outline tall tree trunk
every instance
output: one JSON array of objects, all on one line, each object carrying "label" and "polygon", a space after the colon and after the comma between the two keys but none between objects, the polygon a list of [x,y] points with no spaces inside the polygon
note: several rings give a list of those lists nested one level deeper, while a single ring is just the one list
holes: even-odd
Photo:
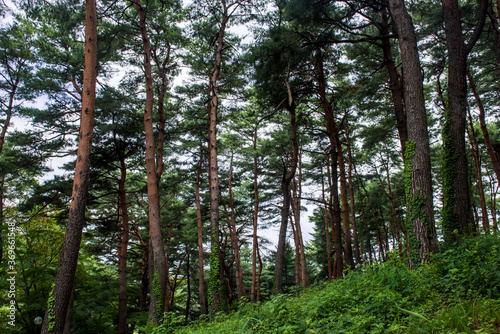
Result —
[{"label": "tall tree trunk", "polygon": [[299,247],[299,270],[300,284],[306,287],[309,286],[309,280],[308,276],[306,260],[305,255],[305,249],[303,239],[301,226],[300,221],[301,207],[302,185],[302,160],[301,158],[302,154],[300,153],[298,157],[298,177],[296,181],[295,177],[292,181],[292,208],[295,219],[295,226],[297,234],[297,239]]},{"label": "tall tree trunk", "polygon": [[[328,217],[328,208],[325,196],[325,188],[324,177],[322,177],[322,198],[324,205],[324,213],[325,229],[326,249],[327,255],[328,277],[329,282],[331,282],[333,277],[332,266],[331,250],[329,230]],[[323,169],[322,171],[322,176],[323,174]]]},{"label": "tall tree trunk", "polygon": [[54,287],[50,295],[49,301],[42,328],[42,333],[46,334],[50,332],[61,333],[64,327],[66,314],[68,308],[76,270],[85,217],[85,213],[90,165],[90,157],[94,124],[97,67],[97,17],[95,0],[86,0],[85,31],[85,63],[83,85],[82,107],[76,165],[73,186],[73,190],[66,231]]},{"label": "tall tree trunk", "polygon": [[441,0],[443,10],[448,56],[448,108],[445,114],[445,124],[443,132],[443,200],[443,226],[445,242],[450,243],[459,242],[462,236],[471,234],[474,228],[471,217],[471,205],[469,195],[469,187],[467,173],[467,162],[465,144],[465,132],[467,101],[466,68],[466,59],[472,48],[478,39],[484,25],[488,0],[481,0],[481,7],[478,22],[468,42],[465,46],[462,30],[458,0]]},{"label": "tall tree trunk", "polygon": [[361,252],[359,243],[357,225],[355,211],[355,206],[354,187],[352,175],[353,163],[350,141],[349,126],[346,126],[346,139],[348,158],[348,178],[350,202],[350,209],[351,219],[353,230],[353,238],[354,246],[355,260],[357,264],[361,263]]},{"label": "tall tree trunk", "polygon": [[391,53],[391,44],[389,34],[389,22],[386,8],[383,8],[380,12],[381,19],[380,32],[382,36],[382,48],[384,56],[384,63],[387,69],[389,76],[389,82],[396,120],[396,127],[398,131],[402,152],[403,160],[405,159],[406,143],[408,140],[408,131],[407,118],[404,103],[404,97],[403,84]]},{"label": "tall tree trunk", "polygon": [[284,258],[286,239],[286,235],[291,202],[290,188],[290,184],[296,172],[298,160],[298,143],[296,129],[297,131],[296,118],[296,106],[291,93],[289,89],[289,94],[287,107],[290,117],[290,132],[292,141],[291,164],[290,169],[287,173],[285,164],[282,180],[281,187],[283,197],[283,201],[281,211],[281,223],[276,254],[275,277],[276,294],[280,294],[283,293],[283,285]]},{"label": "tall tree trunk", "polygon": [[485,112],[483,104],[476,86],[471,73],[469,69],[467,69],[467,77],[472,91],[474,95],[479,112],[479,117],[480,127],[484,138],[487,151],[493,166],[494,171],[498,182],[500,183],[500,162],[498,159],[498,155],[495,153],[487,127],[485,119]]},{"label": "tall tree trunk", "polygon": [[405,190],[408,214],[407,242],[408,262],[411,269],[418,262],[428,262],[430,253],[437,251],[437,238],[434,221],[432,181],[427,118],[423,88],[423,72],[421,68],[417,46],[417,42],[411,17],[408,13],[403,0],[389,0],[389,6],[396,25],[403,68],[404,95],[408,127],[408,142],[406,143],[405,164],[406,189]]},{"label": "tall tree trunk", "polygon": [[219,248],[219,186],[217,156],[217,113],[218,105],[217,82],[220,74],[222,62],[222,52],[224,48],[224,38],[227,22],[229,18],[226,2],[222,1],[223,8],[221,24],[217,37],[217,47],[215,57],[216,61],[214,70],[210,78],[209,87],[208,120],[209,124],[208,137],[209,167],[210,208],[211,236],[211,256],[210,264],[211,268],[210,281],[210,292],[211,304],[215,313],[221,310],[222,297],[221,293],[223,288],[222,281],[223,277],[222,254]]},{"label": "tall tree trunk", "polygon": [[190,268],[190,250],[188,246],[188,244],[186,244],[186,258],[187,256],[186,263],[186,273],[187,293],[186,303],[185,314],[185,322],[187,323],[189,320],[190,305],[191,299],[191,289]]},{"label": "tall tree trunk", "polygon": [[231,213],[231,226],[230,230],[231,234],[231,242],[234,254],[236,283],[238,300],[240,300],[244,297],[246,297],[246,293],[244,288],[243,275],[240,258],[239,242],[237,232],[236,223],[234,202],[232,190],[233,164],[233,155],[231,155],[229,175],[229,181],[228,179],[229,187],[229,197]]},{"label": "tall tree trunk", "polygon": [[354,261],[352,251],[352,242],[349,221],[349,206],[347,189],[346,172],[342,146],[340,141],[337,127],[335,121],[333,108],[326,95],[326,80],[324,76],[323,58],[320,50],[317,50],[316,58],[314,64],[316,72],[316,78],[318,85],[318,92],[323,110],[325,114],[326,122],[326,130],[332,149],[335,148],[336,152],[336,158],[338,163],[340,182],[340,191],[342,202],[342,223],[344,235],[344,257],[349,270],[354,268]]},{"label": "tall tree trunk", "polygon": [[196,173],[195,193],[195,197],[197,217],[197,227],[198,249],[198,262],[199,284],[199,292],[200,314],[207,314],[205,292],[204,263],[203,240],[202,218],[201,213],[200,185],[201,177],[201,171],[203,160],[203,150],[200,146],[200,159],[197,166]]},{"label": "tall tree trunk", "polygon": [[128,329],[126,321],[127,317],[127,257],[129,237],[129,223],[128,210],[125,187],[126,178],[127,172],[125,160],[125,157],[121,156],[120,159],[120,173],[121,173],[119,181],[119,217],[121,221],[122,235],[118,243],[118,269],[119,291],[118,319],[117,328],[117,334],[128,334]]},{"label": "tall tree trunk", "polygon": [[147,180],[148,204],[149,226],[149,234],[152,250],[149,260],[153,275],[150,275],[150,314],[151,320],[155,326],[161,321],[165,305],[164,304],[166,294],[167,278],[167,270],[165,254],[160,221],[160,209],[158,184],[159,180],[157,173],[155,150],[155,142],[153,124],[153,111],[154,95],[151,60],[151,46],[146,26],[146,9],[136,0],[135,4],[140,18],[139,25],[143,44],[144,58],[144,67],[146,86],[146,98],[144,114],[144,120],[146,143],[146,158]]},{"label": "tall tree trunk", "polygon": [[257,278],[257,266],[258,244],[258,237],[257,233],[258,227],[259,194],[258,189],[258,164],[257,151],[258,127],[255,127],[253,138],[253,150],[254,154],[253,161],[253,176],[254,198],[253,226],[252,245],[252,272],[251,295],[251,301],[255,303],[258,299],[257,296],[257,292],[260,287],[257,286],[259,282]]}]

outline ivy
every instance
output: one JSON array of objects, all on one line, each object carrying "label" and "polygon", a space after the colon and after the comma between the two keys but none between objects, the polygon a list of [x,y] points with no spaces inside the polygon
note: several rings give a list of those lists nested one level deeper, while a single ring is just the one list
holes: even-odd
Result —
[{"label": "ivy", "polygon": [[156,299],[156,306],[155,315],[156,319],[162,319],[163,312],[163,308],[162,293],[161,286],[157,269],[156,261],[155,263],[155,268],[153,282],[153,292]]},{"label": "ivy", "polygon": [[221,290],[219,278],[220,265],[219,261],[218,252],[217,235],[213,232],[212,240],[215,240],[215,242],[212,242],[211,248],[210,259],[210,264],[209,287],[209,305],[216,306],[216,300],[214,300],[214,294],[220,297]]},{"label": "ivy", "polygon": [[412,160],[415,154],[416,143],[413,141],[406,141],[404,176],[405,182],[405,197],[407,204],[406,226],[407,234],[407,243],[409,260],[413,266],[421,262],[419,251],[421,247],[421,241],[415,235],[413,229],[413,222],[416,220],[420,220],[426,229],[428,227],[428,218],[426,214],[422,209],[425,205],[426,201],[426,196],[420,195],[419,189],[415,189],[414,194],[411,193],[412,185],[412,173],[413,167]]},{"label": "ivy", "polygon": [[51,292],[50,292],[47,304],[48,310],[48,331],[51,332],[54,330],[55,324],[55,319],[54,304],[55,298],[54,300],[53,291],[55,286],[55,282],[52,286]]}]

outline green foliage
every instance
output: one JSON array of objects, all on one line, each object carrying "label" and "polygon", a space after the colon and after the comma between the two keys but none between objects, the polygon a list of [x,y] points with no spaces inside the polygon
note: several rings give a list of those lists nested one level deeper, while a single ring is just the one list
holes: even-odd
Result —
[{"label": "green foliage", "polygon": [[394,253],[387,263],[365,267],[349,273],[343,280],[317,284],[298,295],[280,295],[268,302],[261,304],[248,303],[231,315],[220,315],[211,322],[199,321],[185,327],[171,328],[167,331],[155,331],[155,333],[475,333],[495,333],[500,317],[499,289],[500,285],[500,239],[496,236],[487,236],[469,240],[457,248],[433,257],[431,264],[421,267],[417,270],[410,270]]},{"label": "green foliage", "polygon": [[434,255],[434,261],[437,263],[436,268],[436,275],[440,278],[439,282],[440,290],[444,291],[451,296],[458,298],[474,298],[479,296],[497,299],[500,299],[500,243],[498,235],[494,235],[466,240],[460,245],[455,248]]}]

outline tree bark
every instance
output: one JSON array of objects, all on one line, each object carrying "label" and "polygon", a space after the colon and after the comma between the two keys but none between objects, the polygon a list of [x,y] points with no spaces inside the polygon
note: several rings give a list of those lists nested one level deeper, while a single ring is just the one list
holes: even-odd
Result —
[{"label": "tree bark", "polygon": [[83,86],[82,107],[77,155],[73,185],[73,190],[66,231],[54,287],[48,302],[48,306],[42,327],[42,333],[46,334],[50,332],[61,333],[63,330],[74,281],[75,274],[85,218],[86,203],[90,166],[90,157],[94,124],[97,68],[97,16],[95,0],[86,0],[85,27],[85,62]]},{"label": "tree bark", "polygon": [[[421,68],[417,46],[417,42],[411,17],[408,13],[403,0],[389,0],[389,6],[396,25],[403,68],[404,94],[408,127],[408,138],[405,163],[407,172],[406,177],[411,179],[406,182],[411,182],[409,189],[405,189],[407,204],[409,229],[407,228],[407,241],[408,263],[412,269],[417,261],[423,263],[429,260],[430,253],[437,252],[437,239],[435,227],[433,207],[433,195],[427,118],[423,88],[423,72]],[[411,142],[412,150],[408,152],[408,146]]]},{"label": "tree bark", "polygon": [[467,45],[465,45],[462,30],[458,0],[441,0],[443,10],[448,56],[448,109],[445,113],[445,126],[443,132],[444,145],[443,166],[443,225],[445,242],[450,243],[459,242],[462,236],[471,234],[474,228],[471,215],[471,202],[469,196],[469,187],[467,173],[467,161],[465,145],[465,130],[467,105],[466,62],[467,57],[478,38],[483,28],[486,15],[487,0],[481,0],[481,7],[478,22]]},{"label": "tree bark", "polygon": [[150,265],[154,274],[150,276],[150,319],[154,325],[158,325],[161,320],[165,305],[164,304],[166,294],[167,278],[167,270],[165,254],[160,221],[160,209],[158,184],[159,182],[156,165],[155,142],[153,124],[153,111],[154,95],[151,58],[151,46],[146,26],[146,9],[136,0],[135,4],[140,18],[139,25],[143,44],[144,58],[144,67],[146,86],[146,98],[144,114],[144,120],[146,143],[146,158],[147,180],[148,204],[149,226],[149,235],[152,248],[152,253],[149,259]]},{"label": "tree bark", "polygon": [[217,156],[217,113],[218,105],[217,82],[220,74],[222,63],[222,52],[224,48],[224,37],[227,23],[229,18],[228,9],[225,1],[222,1],[222,12],[221,25],[217,37],[216,61],[214,70],[210,78],[209,85],[208,122],[208,127],[209,177],[210,199],[211,244],[211,266],[217,262],[219,269],[218,274],[214,272],[210,275],[210,280],[217,280],[217,283],[209,283],[213,287],[210,292],[214,312],[218,312],[221,308],[222,298],[221,294],[222,288],[223,267],[222,265],[223,261],[222,254],[219,247],[219,186]]}]

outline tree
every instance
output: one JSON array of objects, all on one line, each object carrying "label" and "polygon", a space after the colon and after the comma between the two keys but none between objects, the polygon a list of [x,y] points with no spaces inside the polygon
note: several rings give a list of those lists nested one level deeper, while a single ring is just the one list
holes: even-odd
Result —
[{"label": "tree", "polygon": [[389,0],[389,6],[393,17],[396,23],[403,68],[403,86],[408,128],[408,141],[406,142],[405,165],[407,212],[408,221],[406,243],[409,267],[413,269],[417,262],[423,263],[429,261],[429,254],[437,251],[437,239],[434,221],[433,204],[433,196],[429,141],[423,86],[423,77],[412,20],[406,9],[404,0]]},{"label": "tree", "polygon": [[465,143],[465,135],[467,102],[466,95],[467,90],[466,75],[466,61],[468,56],[478,39],[484,25],[487,8],[487,0],[481,0],[478,15],[478,21],[469,40],[465,45],[462,27],[458,0],[442,0],[448,57],[448,104],[445,111],[445,122],[442,135],[443,139],[443,225],[445,240],[449,243],[459,242],[460,236],[470,234],[474,230],[471,214],[471,205],[469,196],[468,171]]},{"label": "tree", "polygon": [[97,13],[95,0],[87,0],[86,4],[85,31],[85,63],[82,100],[82,107],[79,140],[75,170],[72,199],[65,236],[54,287],[49,298],[47,311],[44,318],[42,333],[57,332],[62,332],[66,319],[66,313],[69,303],[77,264],[83,226],[85,218],[85,212],[88,184],[88,178],[90,167],[90,155],[91,151],[94,120],[96,90],[97,64]]}]

